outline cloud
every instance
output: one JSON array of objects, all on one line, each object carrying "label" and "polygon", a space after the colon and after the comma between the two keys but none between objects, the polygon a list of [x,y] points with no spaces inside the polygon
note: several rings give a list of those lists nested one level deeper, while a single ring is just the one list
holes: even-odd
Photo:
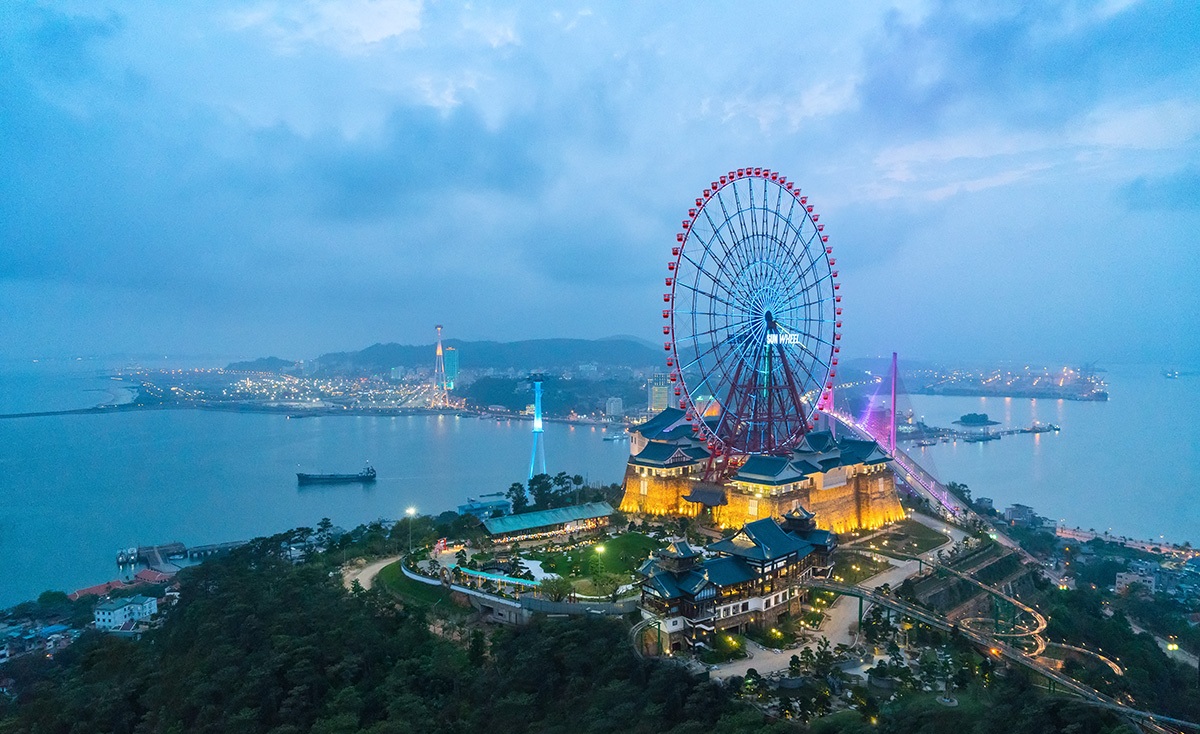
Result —
[{"label": "cloud", "polygon": [[1171,99],[1147,105],[1112,105],[1097,109],[1088,115],[1085,123],[1074,139],[1081,144],[1110,148],[1125,148],[1145,150],[1175,148],[1193,141],[1200,133],[1200,101],[1187,99]]},{"label": "cloud", "polygon": [[253,29],[261,31],[281,47],[290,50],[305,44],[323,44],[345,53],[361,53],[368,47],[408,35],[421,28],[422,0],[291,0],[262,4],[247,10],[236,11],[230,14],[231,25],[240,30]]},{"label": "cloud", "polygon": [[[236,334],[247,346],[295,354],[388,339],[427,338],[426,324],[445,319],[462,334],[499,338],[656,331],[666,260],[679,220],[702,186],[730,167],[768,164],[800,183],[818,204],[843,268],[856,343],[875,350],[902,330],[923,349],[987,348],[973,323],[999,334],[1005,315],[1024,312],[1029,292],[1054,294],[1054,316],[1017,327],[1033,349],[1081,349],[1110,333],[1143,334],[1132,316],[1082,303],[1093,293],[1147,286],[1148,273],[1124,266],[1122,242],[1152,238],[1149,256],[1182,249],[1193,231],[1196,169],[1180,163],[1200,159],[1199,11],[1191,4],[1066,2],[990,8],[952,2],[897,2],[893,8],[778,2],[751,14],[734,5],[679,10],[650,3],[620,8],[439,2],[320,2],[150,6],[111,13],[100,0],[77,11],[27,4],[0,37],[0,309],[23,314],[0,335],[0,351],[80,339],[121,348],[210,348]],[[1156,275],[1186,304],[1199,289],[1166,266]],[[952,302],[956,319],[926,333],[923,315]],[[1147,334],[1122,346],[1133,353],[1162,351]]]}]

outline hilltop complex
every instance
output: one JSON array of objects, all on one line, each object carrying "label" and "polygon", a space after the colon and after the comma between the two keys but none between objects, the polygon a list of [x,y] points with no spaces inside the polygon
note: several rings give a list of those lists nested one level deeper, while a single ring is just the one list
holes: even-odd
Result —
[{"label": "hilltop complex", "polygon": [[752,455],[738,467],[725,470],[726,480],[705,481],[706,470],[714,460],[703,441],[697,438],[682,409],[668,408],[632,431],[621,512],[706,518],[720,528],[737,528],[760,519],[781,517],[797,512],[814,514],[818,528],[835,532],[877,528],[904,517],[887,455],[874,441],[835,437],[829,430],[807,433],[796,447],[784,455]]}]

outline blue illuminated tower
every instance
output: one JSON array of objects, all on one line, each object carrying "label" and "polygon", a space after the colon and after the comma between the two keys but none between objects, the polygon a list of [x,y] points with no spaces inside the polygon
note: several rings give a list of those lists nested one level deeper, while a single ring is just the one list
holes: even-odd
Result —
[{"label": "blue illuminated tower", "polygon": [[533,441],[530,464],[529,475],[530,480],[536,474],[546,474],[546,468],[544,445],[542,409],[542,387],[543,379],[541,375],[532,375],[530,379],[533,383],[534,399]]}]

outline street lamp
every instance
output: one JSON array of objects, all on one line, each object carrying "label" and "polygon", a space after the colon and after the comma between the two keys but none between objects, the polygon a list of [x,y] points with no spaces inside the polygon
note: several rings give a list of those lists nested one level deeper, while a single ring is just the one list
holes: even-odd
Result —
[{"label": "street lamp", "polygon": [[603,556],[605,549],[602,544],[597,544],[595,547],[595,551],[598,555],[599,569],[600,573],[604,573]]},{"label": "street lamp", "polygon": [[409,556],[412,552],[412,532],[414,521],[417,511],[415,507],[411,506],[406,509],[406,515],[408,516],[409,536]]}]

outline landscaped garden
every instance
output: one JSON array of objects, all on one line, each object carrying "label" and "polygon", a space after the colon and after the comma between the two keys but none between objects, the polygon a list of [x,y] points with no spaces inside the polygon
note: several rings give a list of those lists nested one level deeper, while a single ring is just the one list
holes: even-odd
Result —
[{"label": "landscaped garden", "polygon": [[747,657],[745,639],[741,636],[721,633],[713,636],[711,647],[698,655],[699,659],[706,664],[713,665]]},{"label": "landscaped garden", "polygon": [[892,567],[890,563],[870,556],[843,549],[834,556],[833,576],[835,580],[848,585],[854,585]]},{"label": "landscaped garden", "polygon": [[522,552],[523,557],[540,562],[544,571],[566,577],[594,576],[600,573],[607,573],[631,576],[653,550],[663,547],[664,543],[641,533],[627,533],[620,536],[582,543],[565,550],[556,550],[552,548],[538,549]]},{"label": "landscaped garden", "polygon": [[764,647],[775,649],[784,649],[793,645],[801,639],[800,626],[798,622],[785,615],[773,626],[769,628],[762,628],[752,627],[746,631],[746,636]]},{"label": "landscaped garden", "polygon": [[800,617],[798,621],[803,628],[815,629],[819,627],[825,616],[825,611],[839,595],[835,592],[823,590],[812,591],[810,598],[811,609],[804,612]]},{"label": "landscaped garden", "polygon": [[913,519],[904,519],[892,525],[888,533],[873,539],[869,543],[882,553],[886,554],[890,551],[901,554],[918,555],[934,549],[949,542],[949,537]]}]

